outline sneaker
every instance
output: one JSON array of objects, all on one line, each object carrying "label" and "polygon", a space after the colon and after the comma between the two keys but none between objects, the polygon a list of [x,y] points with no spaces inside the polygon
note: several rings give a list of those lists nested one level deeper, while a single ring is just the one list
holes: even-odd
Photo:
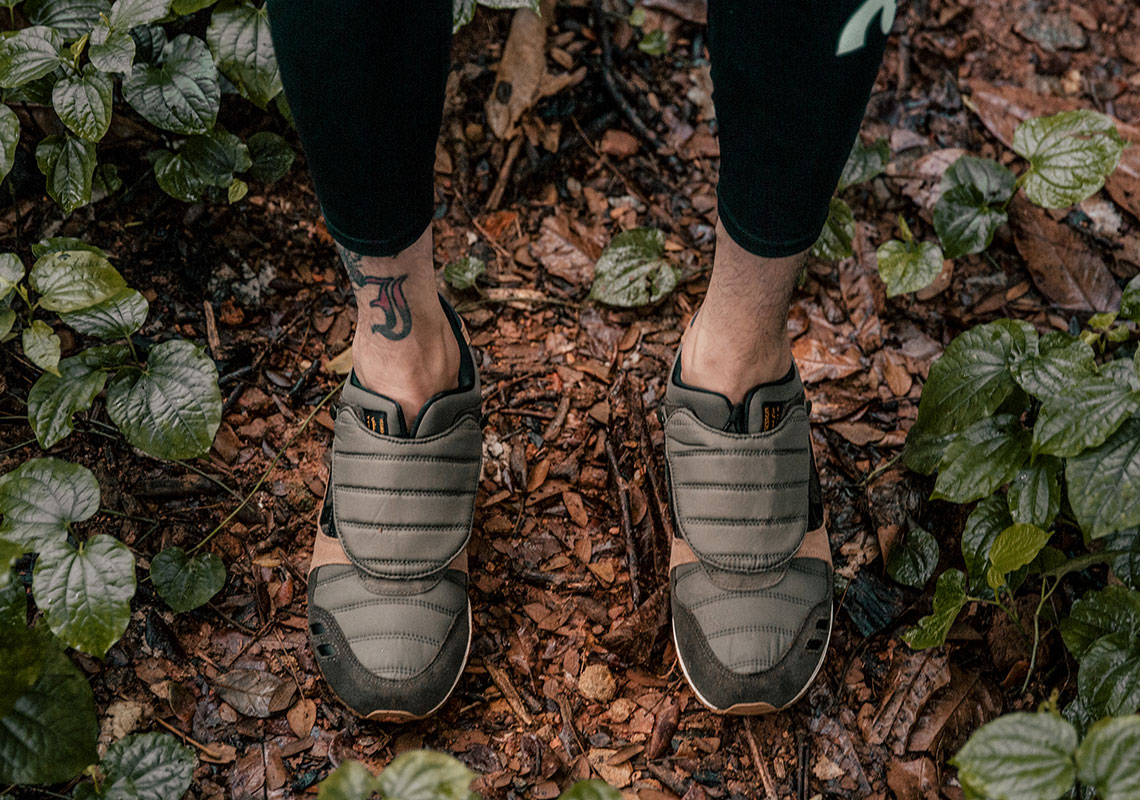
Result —
[{"label": "sneaker", "polygon": [[823,664],[832,626],[832,565],[819,484],[809,437],[809,409],[795,365],[782,380],[754,387],[738,405],[721,394],[684,384],[678,352],[660,413],[665,431],[666,461],[677,533],[672,545],[670,572],[673,637],[682,671],[701,703],[719,714],[761,714],[784,709],[807,691]]},{"label": "sneaker", "polygon": [[477,372],[457,314],[441,299],[461,349],[458,388],[432,396],[409,427],[397,402],[364,388],[352,373],[336,408],[331,474],[317,530],[308,583],[309,625],[312,645],[320,668],[334,694],[353,711],[366,718],[397,721],[425,717],[441,707],[453,691],[466,664],[471,640],[471,610],[467,595],[466,546],[471,532],[475,494],[481,471],[480,388]]}]

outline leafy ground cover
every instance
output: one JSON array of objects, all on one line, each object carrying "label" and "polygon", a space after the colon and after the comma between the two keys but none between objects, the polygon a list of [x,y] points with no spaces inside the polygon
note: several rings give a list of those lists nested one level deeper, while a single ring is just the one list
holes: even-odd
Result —
[{"label": "leafy ground cover", "polygon": [[[472,551],[476,636],[472,665],[439,718],[396,728],[360,723],[324,690],[304,640],[304,571],[327,466],[328,403],[343,373],[354,310],[306,179],[283,168],[289,127],[262,69],[245,74],[225,58],[218,31],[243,9],[182,7],[196,21],[161,29],[176,66],[212,57],[231,86],[192,131],[174,128],[144,102],[154,41],[133,38],[141,72],[66,76],[118,88],[127,105],[90,130],[62,99],[10,96],[26,141],[4,148],[11,202],[2,212],[4,279],[51,298],[55,240],[98,273],[115,324],[67,321],[91,312],[57,297],[18,324],[22,341],[0,344],[0,473],[60,468],[79,489],[67,519],[74,542],[20,561],[5,594],[26,602],[25,587],[69,656],[37,635],[12,636],[10,653],[40,665],[0,698],[5,713],[51,686],[78,698],[71,720],[98,742],[97,752],[58,750],[60,768],[100,761],[90,776],[50,791],[106,795],[287,796],[309,792],[342,761],[378,769],[402,751],[426,746],[457,755],[485,796],[555,797],[577,779],[600,778],[638,797],[964,796],[1060,797],[1076,780],[1105,796],[1127,797],[1136,705],[1135,543],[1135,282],[1140,265],[1140,161],[1122,141],[1140,142],[1140,15],[1125,2],[1022,4],[936,0],[900,13],[863,133],[794,306],[790,332],[811,395],[840,582],[839,624],[822,680],[794,711],[751,722],[707,714],[685,688],[669,646],[664,585],[671,531],[653,415],[681,328],[702,295],[712,243],[717,148],[698,3],[648,0],[635,9],[566,2],[547,14],[553,28],[508,41],[509,15],[479,11],[459,35],[438,159],[437,257],[447,289],[469,323],[486,381],[486,465]],[[213,448],[156,434],[124,412],[138,385],[164,371],[98,359],[99,338],[130,341],[138,358],[191,370],[200,345],[217,365],[219,418],[202,414]],[[82,557],[123,578],[97,632],[71,620],[50,576],[74,573],[55,562]],[[497,81],[534,89],[524,105],[503,107]],[[354,790],[386,789],[352,766],[341,767]],[[76,189],[69,216],[42,200],[46,179],[57,200]],[[521,73],[495,75],[494,65],[507,50]],[[128,22],[110,10],[107,41]],[[1058,159],[1058,146],[1084,150],[1080,159]],[[165,782],[141,790],[144,773]]]}]

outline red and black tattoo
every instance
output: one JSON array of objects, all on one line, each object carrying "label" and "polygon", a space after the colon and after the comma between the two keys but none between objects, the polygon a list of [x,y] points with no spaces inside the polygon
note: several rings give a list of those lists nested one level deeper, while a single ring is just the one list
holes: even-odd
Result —
[{"label": "red and black tattoo", "polygon": [[372,332],[394,341],[405,338],[411,332],[412,322],[412,315],[403,291],[403,285],[407,278],[407,274],[396,276],[371,276],[363,274],[359,268],[364,256],[352,252],[338,244],[337,248],[345,265],[352,283],[357,287],[375,286],[379,287],[378,297],[369,302],[370,307],[383,309],[385,317],[383,323],[372,324]]}]

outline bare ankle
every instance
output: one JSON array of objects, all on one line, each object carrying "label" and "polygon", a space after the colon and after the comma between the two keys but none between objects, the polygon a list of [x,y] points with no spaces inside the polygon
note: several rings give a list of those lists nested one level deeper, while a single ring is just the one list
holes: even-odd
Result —
[{"label": "bare ankle", "polygon": [[740,332],[720,329],[714,326],[702,327],[699,317],[685,332],[682,338],[681,367],[683,380],[689,385],[723,394],[733,403],[740,403],[748,391],[759,384],[777,381],[786,375],[792,364],[790,348],[786,337],[771,339],[751,339]]}]

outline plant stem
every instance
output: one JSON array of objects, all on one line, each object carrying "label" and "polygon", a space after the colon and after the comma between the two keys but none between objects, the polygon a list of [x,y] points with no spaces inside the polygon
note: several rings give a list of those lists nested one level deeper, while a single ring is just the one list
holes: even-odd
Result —
[{"label": "plant stem", "polygon": [[903,457],[905,450],[900,450],[899,452],[881,465],[870,472],[858,485],[863,488],[875,478],[898,462]]},{"label": "plant stem", "polygon": [[237,507],[197,544],[192,547],[188,552],[192,554],[196,552],[206,544],[232,520],[249,502],[259,490],[278,463],[287,449],[300,434],[304,431],[315,416],[339,391],[347,381],[347,377],[336,384],[313,409],[297,429],[284,443],[252,489],[241,501]]},{"label": "plant stem", "polygon": [[1124,550],[1107,550],[1096,553],[1090,553],[1070,560],[1064,564],[1052,570],[1042,573],[1042,578],[1054,578],[1059,579],[1073,572],[1079,571],[1101,563],[1106,563],[1119,556],[1125,555],[1130,551]]},{"label": "plant stem", "polygon": [[173,462],[190,470],[205,478],[223,489],[226,493],[239,500],[242,499],[241,495],[235,490],[215,477],[196,467],[191,462],[184,460],[174,460]]}]

